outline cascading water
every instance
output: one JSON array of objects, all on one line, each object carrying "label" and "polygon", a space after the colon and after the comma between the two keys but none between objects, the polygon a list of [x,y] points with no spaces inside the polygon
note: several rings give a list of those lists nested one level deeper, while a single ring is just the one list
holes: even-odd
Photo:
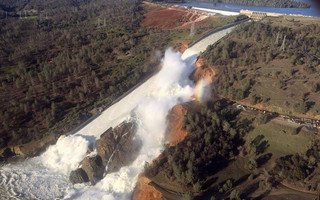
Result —
[{"label": "cascading water", "polygon": [[[40,156],[17,164],[10,164],[1,168],[0,172],[1,176],[1,199],[7,198],[28,199],[52,199],[56,198],[75,199],[129,199],[132,191],[134,189],[138,176],[143,170],[145,161],[150,162],[159,155],[163,148],[166,125],[166,117],[170,109],[175,105],[189,100],[194,92],[193,83],[187,78],[193,70],[197,54],[188,49],[181,58],[181,54],[168,49],[163,60],[162,68],[158,74],[151,78],[120,101],[109,108],[93,121],[75,134],[58,140],[57,144],[49,147],[47,151]],[[110,127],[115,127],[124,120],[133,121],[138,124],[137,136],[142,140],[143,145],[139,155],[135,161],[129,166],[123,167],[117,172],[106,175],[104,179],[99,182],[94,186],[87,184],[77,184],[73,186],[69,183],[68,178],[70,172],[78,167],[79,163],[86,155],[88,145],[98,139],[100,135]]]},{"label": "cascading water", "polygon": [[[166,51],[160,72],[141,85],[121,100],[106,110],[98,117],[75,134],[58,140],[56,144],[49,147],[45,153],[38,157],[32,158],[20,163],[5,165],[0,170],[0,199],[53,199],[57,198],[72,199],[106,199],[125,200],[130,199],[130,196],[135,186],[138,176],[143,170],[145,162],[150,162],[159,155],[163,148],[166,125],[166,117],[170,109],[176,104],[188,101],[195,92],[194,84],[188,78],[190,74],[194,69],[194,64],[199,53],[205,50],[207,46],[216,42],[232,30],[235,26],[221,30],[205,38],[193,46],[185,51],[182,55],[170,49]],[[104,131],[111,127],[115,127],[125,120],[134,122],[138,124],[137,136],[142,140],[143,144],[138,157],[130,166],[123,167],[117,172],[108,174],[99,182],[94,187],[87,184],[81,184],[71,185],[68,180],[69,173],[78,167],[79,163],[86,155],[88,145],[95,142]],[[202,91],[201,87],[196,90]]]}]

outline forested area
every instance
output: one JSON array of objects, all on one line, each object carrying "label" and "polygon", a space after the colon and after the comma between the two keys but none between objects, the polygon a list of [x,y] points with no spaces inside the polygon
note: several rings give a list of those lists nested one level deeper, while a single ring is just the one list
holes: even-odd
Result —
[{"label": "forested area", "polygon": [[280,158],[276,161],[276,165],[273,172],[278,178],[282,180],[286,180],[290,182],[302,181],[308,177],[315,169],[317,166],[317,164],[320,160],[320,142],[319,140],[315,140],[305,154],[301,154],[289,155]]},{"label": "forested area", "polygon": [[[280,181],[286,181],[290,183],[300,183],[301,186],[306,186],[306,190],[312,191],[316,191],[320,189],[318,186],[318,178],[317,180],[318,173],[313,172],[318,168],[320,160],[320,140],[314,140],[311,145],[305,153],[301,154],[296,154],[292,155],[292,154],[282,157],[276,160],[276,164],[272,172],[273,176]],[[312,179],[316,179],[316,182],[313,182]]]},{"label": "forested area", "polygon": [[184,0],[149,0],[152,2],[159,2],[174,3],[182,3],[186,1]]},{"label": "forested area", "polygon": [[269,7],[290,8],[307,8],[311,6],[303,2],[300,2],[292,0],[213,0],[213,2],[218,2],[231,4],[235,4],[249,6]]},{"label": "forested area", "polygon": [[217,93],[233,100],[241,100],[245,99],[253,105],[262,102],[265,106],[274,105],[285,108],[289,112],[295,112],[304,114],[314,108],[312,112],[316,115],[320,113],[316,100],[319,96],[319,81],[317,78],[320,74],[320,36],[319,38],[320,26],[316,24],[302,25],[298,22],[292,21],[293,26],[282,26],[274,25],[269,22],[254,22],[245,24],[228,36],[226,40],[220,42],[219,44],[210,46],[203,55],[208,64],[212,66],[220,72],[216,81],[216,89]]},{"label": "forested area", "polygon": [[[213,2],[214,4],[219,3],[235,4],[240,5],[251,6],[268,7],[287,8],[309,8],[310,6],[309,4],[292,0],[198,0],[201,1]],[[182,3],[188,1],[182,0],[150,0],[155,2],[157,1],[171,3]]]},{"label": "forested area", "polygon": [[90,112],[93,108],[106,107],[114,100],[145,77],[157,69],[158,58],[154,56],[156,50],[163,49],[167,44],[170,36],[167,31],[141,27],[140,24],[143,19],[144,10],[140,1],[126,0],[122,1],[102,0],[49,0],[43,1],[39,0],[21,1],[13,3],[9,0],[1,1],[2,9],[5,5],[7,13],[3,13],[0,23],[0,102],[1,106],[0,113],[1,122],[0,127],[0,148],[10,145],[25,143],[35,139],[39,139],[50,132],[57,134],[69,131],[78,124],[91,116]]},{"label": "forested area", "polygon": [[[225,101],[216,101],[213,106],[210,102],[206,105],[202,105],[198,112],[188,112],[185,117],[183,127],[188,134],[184,140],[175,146],[167,147],[157,159],[151,165],[146,167],[146,174],[150,179],[156,181],[158,179],[162,180],[165,176],[172,187],[176,186],[178,191],[190,191],[185,195],[197,194],[202,190],[206,190],[206,184],[208,187],[207,179],[228,165],[229,161],[238,154],[237,148],[245,142],[241,138],[251,129],[251,122],[246,119],[241,119],[237,118],[237,111],[230,109]],[[188,199],[186,196],[184,199]]]},{"label": "forested area", "polygon": [[0,2],[0,11],[15,12],[22,9],[23,8],[31,1],[29,0],[5,0]]},{"label": "forested area", "polygon": [[320,31],[320,27],[315,24],[304,26],[298,25],[300,28],[294,29],[284,26],[273,26],[268,23],[258,22],[254,22],[245,24],[227,38],[230,38],[219,43],[218,45],[212,45],[208,47],[207,51],[204,55],[211,65],[220,65],[239,66],[252,65],[261,61],[269,62],[276,58],[286,58],[291,59],[292,64],[296,64],[301,65],[305,63],[309,65],[309,68],[316,68],[319,62],[318,58],[320,57],[320,38],[318,34]]}]

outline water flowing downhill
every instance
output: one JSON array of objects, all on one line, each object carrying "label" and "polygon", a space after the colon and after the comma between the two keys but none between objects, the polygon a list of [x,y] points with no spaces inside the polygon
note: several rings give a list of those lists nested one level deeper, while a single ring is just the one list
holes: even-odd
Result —
[{"label": "water flowing downhill", "polygon": [[[194,93],[194,83],[187,78],[194,69],[194,64],[200,52],[205,50],[207,46],[216,42],[235,27],[230,28],[220,31],[209,36],[200,41],[184,52],[183,55],[170,49],[166,50],[164,58],[162,62],[162,68],[159,72],[129,94],[106,110],[97,118],[73,135],[59,139],[56,144],[51,146],[41,155],[37,157],[29,159],[23,162],[4,166],[0,169],[0,199],[53,199],[57,198],[72,199],[110,199],[125,200],[130,199],[131,194],[135,186],[138,176],[143,170],[145,162],[150,162],[159,155],[163,148],[166,125],[166,117],[170,109],[176,104],[188,101]],[[135,122],[138,126],[136,137],[142,140],[142,147],[136,160],[129,166],[123,167],[117,172],[108,174],[99,182],[93,186],[86,184],[81,184],[71,185],[68,180],[69,173],[78,167],[79,163],[87,154],[88,145],[95,142],[100,136],[104,132],[110,127],[115,127],[125,120]]]}]

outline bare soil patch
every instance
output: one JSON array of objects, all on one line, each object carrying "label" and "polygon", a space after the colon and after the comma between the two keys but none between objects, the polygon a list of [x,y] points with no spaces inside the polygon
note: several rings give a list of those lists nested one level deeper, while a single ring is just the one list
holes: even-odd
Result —
[{"label": "bare soil patch", "polygon": [[163,29],[184,28],[190,28],[190,26],[186,26],[192,22],[197,22],[202,20],[206,18],[208,16],[187,9],[168,7],[153,5],[145,5],[145,6],[148,11],[145,16],[145,20],[142,22],[142,26],[149,27],[159,28]]}]

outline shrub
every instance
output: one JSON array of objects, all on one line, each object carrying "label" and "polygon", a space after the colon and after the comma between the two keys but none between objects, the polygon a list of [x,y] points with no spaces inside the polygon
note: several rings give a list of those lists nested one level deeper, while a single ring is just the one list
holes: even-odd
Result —
[{"label": "shrub", "polygon": [[248,163],[248,168],[251,170],[253,170],[257,168],[258,166],[258,165],[255,159],[250,159]]},{"label": "shrub", "polygon": [[193,200],[194,198],[193,194],[191,194],[193,193],[189,191],[185,193],[184,193],[182,197],[183,199],[184,200]]},{"label": "shrub", "polygon": [[230,199],[233,200],[241,200],[239,191],[235,189],[235,190],[232,191],[230,195]]},{"label": "shrub", "polygon": [[259,114],[257,118],[258,125],[259,124],[266,124],[268,121],[268,116],[264,114]]}]

